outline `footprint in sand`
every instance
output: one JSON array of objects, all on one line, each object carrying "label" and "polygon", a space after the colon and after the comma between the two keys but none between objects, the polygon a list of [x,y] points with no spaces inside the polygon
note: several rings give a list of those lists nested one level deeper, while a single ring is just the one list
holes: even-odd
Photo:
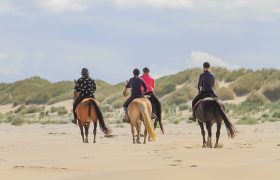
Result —
[{"label": "footprint in sand", "polygon": [[0,159],[0,162],[6,162],[6,160],[2,159]]},{"label": "footprint in sand", "polygon": [[187,149],[192,149],[192,147],[185,146],[184,148]]},{"label": "footprint in sand", "polygon": [[161,159],[172,159],[172,157],[164,157]]},{"label": "footprint in sand", "polygon": [[50,167],[36,166],[15,166],[11,168],[14,169],[45,169],[60,170],[69,170],[66,168],[54,167]]},{"label": "footprint in sand", "polygon": [[181,164],[169,164],[169,166],[174,167],[176,167],[180,165]]},{"label": "footprint in sand", "polygon": [[191,165],[190,167],[195,168],[199,167],[196,165]]},{"label": "footprint in sand", "polygon": [[280,144],[277,144],[278,147],[280,147]]}]

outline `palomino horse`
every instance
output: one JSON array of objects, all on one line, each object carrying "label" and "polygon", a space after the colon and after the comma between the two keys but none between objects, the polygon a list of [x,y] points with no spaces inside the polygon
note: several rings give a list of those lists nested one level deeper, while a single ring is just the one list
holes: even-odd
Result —
[{"label": "palomino horse", "polygon": [[[144,134],[144,142],[142,143],[146,144],[147,133],[152,140],[156,140],[157,135],[156,134],[152,125],[151,114],[152,116],[152,106],[148,98],[143,97],[145,98],[139,98],[132,101],[129,105],[127,110],[128,112],[128,116],[130,121],[131,127],[131,131],[133,139],[133,143],[135,144],[136,143],[141,144],[140,139],[140,135],[142,122],[144,122],[145,129]],[[126,98],[129,95],[128,88],[126,88],[123,94]],[[135,142],[135,139],[135,127],[137,132],[137,138]]]},{"label": "palomino horse", "polygon": [[[206,98],[197,103],[197,106],[195,110],[195,115],[198,121],[199,126],[200,124],[201,131],[203,138],[203,148],[208,147],[212,148],[212,125],[216,122],[217,126],[216,139],[216,143],[214,147],[217,148],[219,144],[218,143],[220,135],[221,124],[223,120],[224,121],[229,138],[234,138],[237,132],[237,131],[227,117],[224,111],[224,108],[222,108],[221,103],[219,103],[217,99],[213,98]],[[205,132],[203,122],[204,124],[205,122],[208,133],[208,139],[206,143],[205,136]]]},{"label": "palomino horse", "polygon": [[[88,136],[90,124],[92,121],[94,125],[93,135],[94,133],[94,139],[93,143],[96,143],[96,139],[97,125],[99,120],[99,125],[101,130],[105,135],[109,135],[110,134],[110,130],[106,125],[101,112],[97,101],[93,98],[88,98],[86,99],[85,99],[77,106],[76,111],[78,119],[78,125],[79,125],[82,137],[82,139],[84,143],[88,143]],[[85,134],[84,132],[85,130]]]}]

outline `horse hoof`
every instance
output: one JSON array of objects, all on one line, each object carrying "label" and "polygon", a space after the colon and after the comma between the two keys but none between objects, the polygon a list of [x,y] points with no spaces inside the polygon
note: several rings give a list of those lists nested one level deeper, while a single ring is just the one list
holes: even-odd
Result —
[{"label": "horse hoof", "polygon": [[141,142],[137,142],[137,144],[143,144]]},{"label": "horse hoof", "polygon": [[95,144],[96,142],[97,141],[92,142]]}]

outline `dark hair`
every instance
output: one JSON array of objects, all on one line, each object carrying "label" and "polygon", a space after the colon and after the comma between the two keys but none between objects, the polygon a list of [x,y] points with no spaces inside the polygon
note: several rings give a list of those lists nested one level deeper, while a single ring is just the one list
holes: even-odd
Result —
[{"label": "dark hair", "polygon": [[210,68],[210,63],[208,62],[204,62],[203,67],[206,68]]},{"label": "dark hair", "polygon": [[140,74],[140,70],[136,68],[136,69],[133,70],[133,74],[136,76],[139,76]]},{"label": "dark hair", "polygon": [[82,68],[81,74],[83,75],[81,76],[88,76],[89,74],[89,72],[87,68]]},{"label": "dark hair", "polygon": [[145,67],[144,69],[143,67],[143,73],[149,73],[150,72],[149,68]]}]

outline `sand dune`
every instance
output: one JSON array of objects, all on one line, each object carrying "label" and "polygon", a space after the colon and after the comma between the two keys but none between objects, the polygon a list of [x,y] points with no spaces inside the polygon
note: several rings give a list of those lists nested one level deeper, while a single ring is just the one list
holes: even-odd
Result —
[{"label": "sand dune", "polygon": [[[252,126],[237,126],[240,133],[237,138],[232,140],[228,139],[224,127],[223,128],[221,140],[221,148],[217,149],[202,149],[201,137],[199,127],[194,124],[186,124],[182,123],[178,125],[168,125],[165,127],[166,131],[166,135],[159,134],[158,141],[146,144],[133,145],[129,127],[114,129],[114,134],[119,136],[112,138],[104,138],[102,134],[98,134],[97,144],[82,144],[79,132],[79,128],[73,125],[26,125],[19,127],[3,124],[0,125],[0,179],[17,180],[34,179],[53,180],[114,179],[118,180],[143,179],[193,179],[197,180],[204,179],[224,179],[231,180],[242,179],[246,180],[250,179],[259,180],[263,179],[270,180],[280,180],[280,123],[268,123]],[[94,137],[90,135],[90,142]]]}]

